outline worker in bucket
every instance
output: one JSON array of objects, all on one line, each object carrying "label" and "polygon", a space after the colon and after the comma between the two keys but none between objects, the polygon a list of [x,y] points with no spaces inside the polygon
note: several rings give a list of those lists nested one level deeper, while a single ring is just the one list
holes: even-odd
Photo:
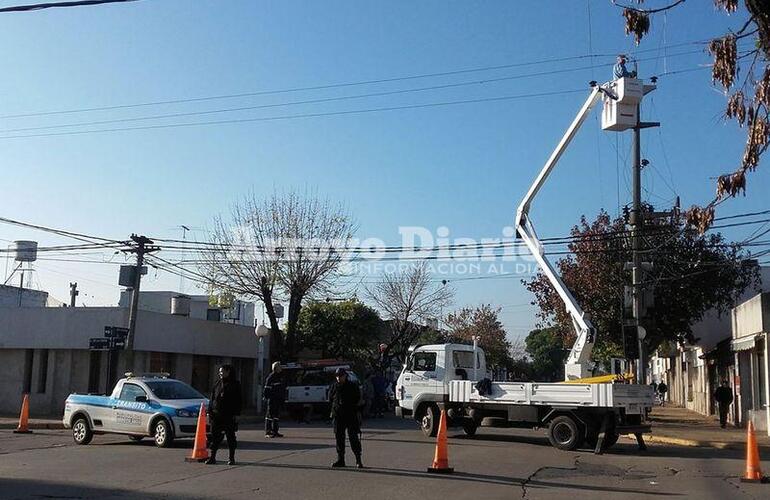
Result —
[{"label": "worker in bucket", "polygon": [[345,433],[347,432],[351,447],[356,459],[357,468],[364,468],[361,457],[362,451],[359,435],[360,431],[360,421],[359,417],[361,394],[357,383],[350,381],[346,370],[340,366],[335,373],[336,381],[330,389],[329,397],[336,441],[337,461],[333,463],[331,467],[345,467]]},{"label": "worker in bucket", "polygon": [[623,54],[619,54],[617,57],[616,63],[613,69],[613,75],[614,79],[624,78],[625,77],[636,78],[636,71],[629,71],[626,67],[627,57]]},{"label": "worker in bucket", "polygon": [[279,438],[284,436],[279,431],[279,418],[281,409],[285,399],[285,384],[283,379],[282,368],[279,361],[272,364],[272,371],[265,381],[265,385],[263,391],[263,397],[266,404],[265,427],[265,438]]},{"label": "worker in bucket", "polygon": [[229,458],[228,465],[235,465],[235,453],[237,446],[236,436],[237,426],[236,418],[241,412],[242,406],[240,382],[235,378],[231,364],[224,364],[219,369],[219,379],[213,387],[210,400],[209,411],[211,422],[211,431],[210,456],[206,462],[208,464],[216,464],[216,453],[226,435],[229,452]]}]

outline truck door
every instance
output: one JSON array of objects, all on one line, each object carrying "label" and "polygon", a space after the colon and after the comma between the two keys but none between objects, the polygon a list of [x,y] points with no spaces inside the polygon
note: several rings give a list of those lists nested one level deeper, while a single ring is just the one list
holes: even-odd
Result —
[{"label": "truck door", "polygon": [[123,386],[118,397],[114,402],[113,406],[114,418],[114,430],[120,432],[139,434],[146,434],[149,415],[149,407],[146,400],[143,402],[135,400],[142,395],[146,399],[149,397],[146,391],[137,384],[126,382]]},{"label": "truck door", "polygon": [[438,353],[433,351],[418,351],[413,353],[409,360],[407,371],[403,376],[404,383],[403,387],[404,397],[403,399],[408,401],[413,400],[421,393],[436,394],[443,394],[442,381],[438,379]]}]

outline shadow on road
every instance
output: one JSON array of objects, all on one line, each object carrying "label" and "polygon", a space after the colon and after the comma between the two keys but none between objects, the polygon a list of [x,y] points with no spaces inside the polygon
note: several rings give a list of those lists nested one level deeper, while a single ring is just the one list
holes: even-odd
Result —
[{"label": "shadow on road", "polygon": [[660,492],[629,488],[618,488],[565,483],[561,481],[550,482],[531,479],[501,476],[458,472],[450,475],[438,474],[405,469],[387,468],[372,468],[358,469],[354,468],[332,469],[323,466],[269,463],[265,462],[241,462],[238,466],[304,470],[334,471],[332,473],[347,472],[359,474],[372,474],[389,476],[401,478],[429,479],[513,486],[526,487],[554,488],[603,492],[626,493],[642,494],[652,496],[682,496],[676,493]]},{"label": "shadow on road", "polygon": [[6,479],[0,478],[0,495],[5,499],[40,498],[70,499],[91,498],[113,498],[118,497],[151,499],[162,499],[179,500],[204,497],[192,497],[188,495],[175,495],[167,493],[157,494],[127,490],[123,489],[107,488],[44,481],[37,479]]}]

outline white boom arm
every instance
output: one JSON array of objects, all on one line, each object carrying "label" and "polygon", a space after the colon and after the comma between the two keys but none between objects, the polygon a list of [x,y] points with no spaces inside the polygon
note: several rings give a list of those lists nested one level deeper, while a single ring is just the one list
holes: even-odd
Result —
[{"label": "white boom arm", "polygon": [[562,280],[555,269],[545,256],[543,247],[539,240],[529,217],[530,204],[545,182],[558,161],[601,96],[602,88],[596,84],[588,98],[569,127],[518,207],[516,218],[516,230],[540,266],[546,276],[563,301],[571,317],[577,336],[566,362],[565,380],[592,376],[590,359],[596,332],[595,328]]}]

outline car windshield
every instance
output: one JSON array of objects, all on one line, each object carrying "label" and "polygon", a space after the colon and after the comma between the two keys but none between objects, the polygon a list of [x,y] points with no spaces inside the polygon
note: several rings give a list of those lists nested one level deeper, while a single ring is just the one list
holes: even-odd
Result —
[{"label": "car windshield", "polygon": [[158,399],[166,400],[185,399],[203,399],[206,397],[190,386],[180,381],[146,381],[145,383],[147,386]]}]

